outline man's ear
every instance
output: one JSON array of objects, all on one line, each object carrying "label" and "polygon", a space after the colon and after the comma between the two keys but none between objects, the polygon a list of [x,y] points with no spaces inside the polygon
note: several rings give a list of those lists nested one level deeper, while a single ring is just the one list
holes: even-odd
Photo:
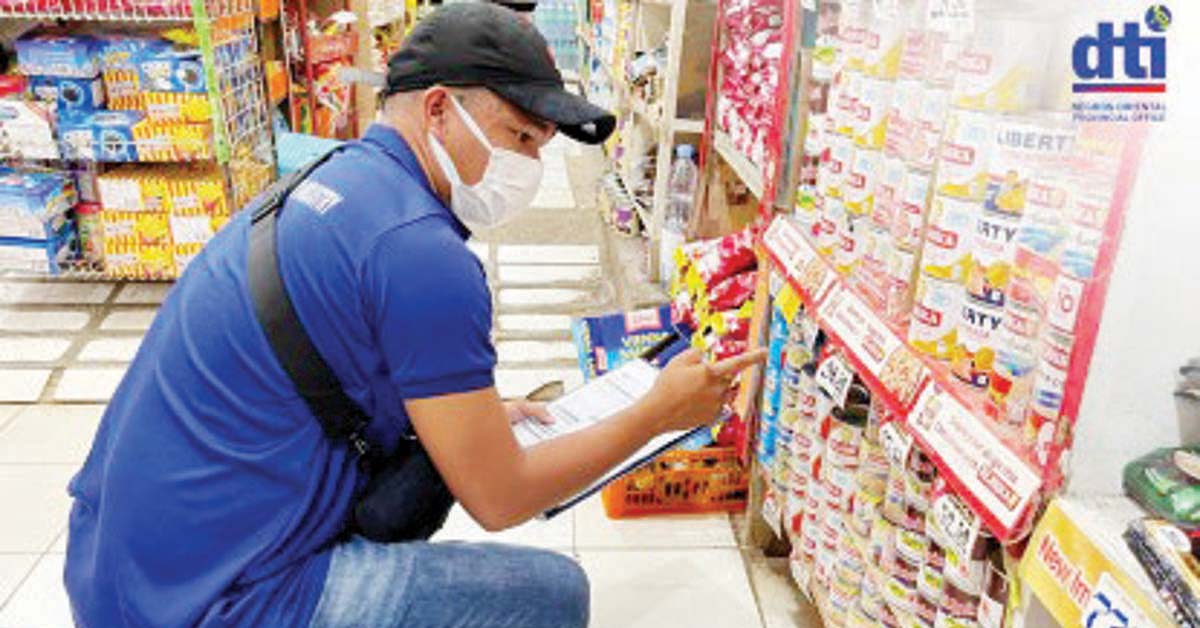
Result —
[{"label": "man's ear", "polygon": [[448,117],[448,111],[451,105],[449,100],[452,96],[446,88],[439,86],[435,86],[426,90],[423,96],[422,104],[423,115],[425,119],[425,126],[445,145],[446,127]]}]

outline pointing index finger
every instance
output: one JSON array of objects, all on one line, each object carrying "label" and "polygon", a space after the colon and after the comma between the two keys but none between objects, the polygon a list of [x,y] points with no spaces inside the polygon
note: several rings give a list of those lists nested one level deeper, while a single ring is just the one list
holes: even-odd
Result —
[{"label": "pointing index finger", "polygon": [[758,349],[749,350],[739,355],[725,359],[711,366],[711,370],[715,375],[723,377],[730,377],[735,375],[750,366],[764,362],[768,355],[768,351],[762,347]]}]

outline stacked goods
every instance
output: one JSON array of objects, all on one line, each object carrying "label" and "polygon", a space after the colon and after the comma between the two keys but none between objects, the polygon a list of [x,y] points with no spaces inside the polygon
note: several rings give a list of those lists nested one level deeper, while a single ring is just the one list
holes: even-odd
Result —
[{"label": "stacked goods", "polygon": [[102,206],[98,221],[102,228],[102,239],[99,245],[92,243],[85,244],[85,249],[103,252],[99,263],[109,276],[132,279],[164,279],[179,276],[205,243],[230,219],[230,208],[221,171],[214,165],[175,165],[153,166],[128,165],[100,176],[97,184]]},{"label": "stacked goods", "polygon": [[1074,347],[1077,308],[1105,238],[1124,141],[1109,130],[1073,124],[1068,113],[1052,110],[1053,96],[1039,81],[1049,57],[1047,23],[1035,15],[982,14],[974,31],[950,33],[932,29],[918,2],[822,5],[818,34],[798,197],[798,221],[818,250],[870,306],[916,348],[963,383],[962,389],[1010,440],[1015,440],[1041,463],[1065,436],[1061,414],[1068,363]]},{"label": "stacked goods", "polygon": [[[717,361],[740,354],[747,349],[758,273],[755,246],[756,231],[752,226],[721,238],[688,243],[674,251],[676,267],[670,286],[672,324],[682,331],[691,332],[691,345],[702,351],[708,360]],[[734,417],[719,427],[717,441],[722,444],[744,439],[745,432],[741,417]]]},{"label": "stacked goods", "polygon": [[775,119],[777,93],[784,78],[780,76],[784,44],[782,5],[776,0],[733,0],[723,4],[723,13],[716,18],[723,22],[725,47],[721,50],[716,61],[720,67],[720,81],[716,106],[716,123],[729,134],[735,149],[760,167],[769,168],[771,137],[780,131],[762,122]]},{"label": "stacked goods", "polygon": [[69,213],[76,201],[76,191],[73,179],[67,174],[55,172],[23,172],[0,167],[0,269],[13,268],[28,270],[47,270],[53,274],[74,254],[71,245],[74,239]]},{"label": "stacked goods", "polygon": [[999,544],[977,527],[965,506],[939,478],[934,463],[908,440],[883,405],[869,393],[836,350],[827,345],[815,321],[800,309],[788,323],[787,314],[778,310],[771,329],[772,365],[778,365],[775,388],[764,388],[763,408],[775,407],[774,449],[768,467],[776,494],[786,495],[785,529],[792,542],[791,571],[799,587],[814,599],[828,626],[956,627],[999,626],[1003,623],[1007,594]]},{"label": "stacked goods", "polygon": [[1126,542],[1150,578],[1163,602],[1170,611],[1177,624],[1184,628],[1195,628],[1200,625],[1200,568],[1200,562],[1197,558],[1197,539],[1194,532],[1190,535],[1184,530],[1166,521],[1151,519],[1134,521],[1124,534]]},{"label": "stacked goods", "polygon": [[[56,114],[56,131],[65,157],[76,160],[118,162],[207,159],[212,157],[211,110],[199,51],[191,48],[174,46],[169,40],[156,36],[112,35],[78,35],[54,30],[36,32],[15,42],[19,72],[29,80],[31,98],[44,104]],[[164,35],[180,41],[192,39],[191,34],[175,30]]]}]

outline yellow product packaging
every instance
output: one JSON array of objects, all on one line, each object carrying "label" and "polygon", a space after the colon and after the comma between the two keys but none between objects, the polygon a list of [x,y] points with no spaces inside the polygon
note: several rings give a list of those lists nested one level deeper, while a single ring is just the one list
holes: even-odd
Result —
[{"label": "yellow product packaging", "polygon": [[995,145],[988,168],[990,174],[984,204],[987,210],[1019,217],[1024,214],[1030,179],[1035,176],[1046,177],[1065,174],[1076,134],[1068,119],[1053,116],[1035,117],[1023,117],[1016,119],[1002,119],[995,124]]},{"label": "yellow product packaging", "polygon": [[929,276],[943,280],[960,283],[964,281],[970,266],[970,243],[979,209],[977,203],[939,196],[933,200],[927,226],[924,235],[924,245],[922,259],[922,271]]},{"label": "yellow product packaging", "polygon": [[855,108],[854,133],[855,146],[880,150],[885,147],[888,124],[888,112],[891,107],[895,83],[878,78],[864,77],[861,82],[861,87]]},{"label": "yellow product packaging", "polygon": [[911,322],[908,333],[910,344],[918,351],[940,360],[949,360],[958,341],[958,313],[962,306],[963,292],[961,284],[923,274],[918,280],[914,302]]},{"label": "yellow product packaging", "polygon": [[105,272],[106,276],[116,279],[134,278],[137,267],[137,247],[135,243],[110,241],[106,240],[104,244],[105,254]]},{"label": "yellow product packaging", "polygon": [[168,214],[161,212],[141,212],[136,214],[134,229],[136,241],[143,246],[171,245],[171,232]]},{"label": "yellow product packaging", "polygon": [[138,156],[145,161],[165,161],[172,162],[179,161],[209,159],[213,156],[211,136],[212,129],[209,123],[166,123],[156,122],[146,119],[133,126],[133,135],[138,144]]},{"label": "yellow product packaging", "polygon": [[104,71],[102,76],[107,96],[106,100],[108,108],[112,110],[126,110],[139,111],[144,109],[144,102],[140,88],[139,77],[137,71],[113,69]]},{"label": "yellow product packaging", "polygon": [[900,25],[900,21],[892,19],[886,20],[875,19],[865,30],[862,41],[864,72],[873,77],[891,80],[896,78],[899,72],[901,56],[904,44],[904,32]]},{"label": "yellow product packaging", "polygon": [[137,181],[141,198],[141,206],[144,211],[151,212],[169,212],[172,208],[166,171],[160,167],[147,166],[138,169],[132,173],[132,178]]},{"label": "yellow product packaging", "polygon": [[202,245],[210,240],[214,234],[211,217],[203,214],[182,215],[176,214],[169,217],[172,241],[177,245],[192,244],[198,244]]},{"label": "yellow product packaging", "polygon": [[200,252],[204,245],[200,243],[179,244],[177,243],[174,248],[174,259],[176,270],[178,275],[182,275],[190,263]]},{"label": "yellow product packaging", "polygon": [[174,248],[172,244],[167,244],[146,245],[140,246],[137,251],[137,278],[158,280],[176,278],[176,270]]},{"label": "yellow product packaging", "polygon": [[855,147],[843,188],[844,205],[847,213],[858,216],[868,215],[872,213],[875,201],[877,185],[881,166],[882,154],[879,150]]},{"label": "yellow product packaging", "polygon": [[209,122],[212,117],[211,105],[206,94],[198,93],[183,93],[147,92],[142,95],[148,120],[156,122],[171,123],[188,123]]},{"label": "yellow product packaging", "polygon": [[983,201],[987,189],[988,179],[988,166],[991,150],[994,146],[993,131],[995,120],[992,115],[963,111],[954,111],[948,116],[937,169],[936,193],[949,197],[977,201]]}]

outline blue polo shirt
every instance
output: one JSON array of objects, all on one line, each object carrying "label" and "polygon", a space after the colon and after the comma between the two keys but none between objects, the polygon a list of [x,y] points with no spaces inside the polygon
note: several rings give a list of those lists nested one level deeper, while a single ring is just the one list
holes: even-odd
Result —
[{"label": "blue polo shirt", "polygon": [[[205,248],[170,292],[102,420],[87,461],[68,486],[72,497],[65,579],[76,623],[85,626],[307,626],[322,591],[334,538],[347,519],[354,493],[364,480],[346,446],[329,442],[273,355],[256,319],[246,282],[249,213],[243,212]],[[402,402],[493,386],[494,349],[491,343],[491,300],[481,264],[465,245],[469,232],[436,197],[410,149],[396,131],[376,125],[324,165],[288,199],[280,221],[278,246],[282,276],[305,328],[349,395],[373,418],[367,435],[377,444],[393,448],[409,421]]]}]

